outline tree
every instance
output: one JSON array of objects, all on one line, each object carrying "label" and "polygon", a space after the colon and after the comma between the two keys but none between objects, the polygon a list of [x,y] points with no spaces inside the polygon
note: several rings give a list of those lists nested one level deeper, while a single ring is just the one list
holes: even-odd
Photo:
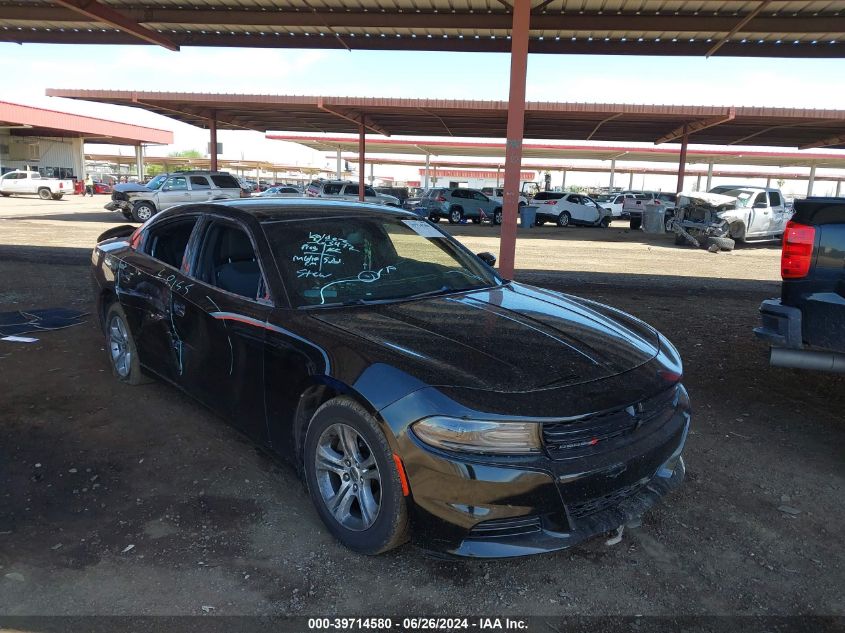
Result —
[{"label": "tree", "polygon": [[169,153],[167,157],[184,158],[204,158],[204,155],[200,151],[196,150],[183,150]]}]

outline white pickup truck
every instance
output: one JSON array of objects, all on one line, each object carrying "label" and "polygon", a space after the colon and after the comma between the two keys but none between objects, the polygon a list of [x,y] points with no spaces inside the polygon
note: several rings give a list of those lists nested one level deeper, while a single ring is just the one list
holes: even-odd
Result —
[{"label": "white pickup truck", "polygon": [[73,181],[43,177],[39,172],[31,171],[16,170],[5,174],[0,179],[0,195],[7,197],[11,195],[37,195],[44,200],[52,199],[57,200],[61,199],[65,193],[73,194]]}]

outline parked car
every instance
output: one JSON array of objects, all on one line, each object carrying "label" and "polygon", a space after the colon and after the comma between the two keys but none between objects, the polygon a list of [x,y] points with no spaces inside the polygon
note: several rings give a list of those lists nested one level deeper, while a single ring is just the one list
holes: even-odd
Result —
[{"label": "parked car", "polygon": [[736,198],[734,210],[723,216],[729,222],[729,236],[736,241],[754,241],[774,239],[780,239],[793,213],[786,206],[781,189],[751,186],[724,185],[713,188],[708,192]]},{"label": "parked car", "polygon": [[535,225],[541,226],[548,221],[554,222],[560,227],[575,225],[608,227],[612,217],[610,210],[602,206],[588,196],[578,193],[540,191],[533,197],[532,204],[537,206]]},{"label": "parked car", "polygon": [[[326,180],[317,180],[312,182],[305,188],[305,194],[310,197],[334,199],[345,199],[351,201],[359,201],[359,183],[350,181]],[[393,196],[378,193],[371,186],[365,185],[364,192],[364,201],[366,202],[394,207],[399,207],[399,199]]]},{"label": "parked car", "polygon": [[270,187],[258,194],[254,194],[258,197],[302,197],[306,195],[299,189],[292,186],[285,185],[283,186],[276,186]]},{"label": "parked car", "polygon": [[429,190],[421,200],[417,210],[418,214],[427,218],[433,222],[438,222],[442,218],[448,219],[449,223],[456,224],[468,219],[477,224],[488,219],[494,226],[502,223],[502,210],[501,203],[488,197],[479,190],[466,188],[434,188]]},{"label": "parked car", "polygon": [[[645,205],[650,204],[664,207],[664,224],[668,228],[669,222],[673,216],[677,201],[677,194],[665,192],[644,191],[642,192],[622,192],[627,196],[623,203],[622,213],[629,217],[629,225],[632,230],[640,229],[642,225],[642,214]],[[631,196],[626,194],[634,194]]]},{"label": "parked car", "polygon": [[396,187],[386,186],[384,187],[374,187],[374,189],[377,193],[391,196],[397,198],[400,207],[404,207],[405,202],[410,196],[409,187]]},{"label": "parked car", "polygon": [[489,254],[475,255],[441,229],[408,212],[343,201],[258,198],[173,207],[139,228],[128,226],[110,230],[96,246],[92,259],[97,308],[113,373],[122,382],[135,385],[151,374],[180,387],[258,442],[293,460],[304,478],[316,511],[331,533],[350,549],[367,554],[381,553],[411,539],[428,550],[470,557],[516,556],[565,548],[619,527],[643,513],[684,479],[683,449],[691,418],[679,353],[666,338],[640,320],[601,303],[504,280],[491,267],[496,258]]},{"label": "parked car", "polygon": [[627,192],[621,193],[603,194],[596,197],[596,201],[604,207],[610,209],[613,218],[629,218],[629,212],[623,208],[626,199],[647,199],[646,195],[641,193]]},{"label": "parked car", "polygon": [[[485,187],[481,189],[482,193],[483,193],[500,204],[498,205],[503,205],[504,188]],[[528,204],[528,200],[524,194],[519,193],[518,198],[518,208]]]},{"label": "parked car", "polygon": [[795,201],[795,214],[785,227],[781,260],[782,291],[781,298],[763,301],[760,307],[761,326],[753,330],[756,336],[771,346],[770,363],[776,366],[839,372],[845,372],[845,253],[845,198],[809,198]]},{"label": "parked car", "polygon": [[183,203],[235,198],[250,195],[243,191],[237,179],[226,172],[187,171],[157,175],[145,185],[130,183],[115,185],[112,195],[112,201],[105,206],[106,210],[119,211],[128,219],[143,223],[157,213],[172,206]]},{"label": "parked car", "polygon": [[95,194],[112,194],[112,186],[107,183],[100,181],[94,181],[93,185]]},{"label": "parked car", "polygon": [[73,183],[69,180],[43,177],[38,171],[15,170],[2,175],[0,179],[0,195],[7,197],[14,195],[37,195],[43,200],[60,200],[65,193],[73,194]]}]

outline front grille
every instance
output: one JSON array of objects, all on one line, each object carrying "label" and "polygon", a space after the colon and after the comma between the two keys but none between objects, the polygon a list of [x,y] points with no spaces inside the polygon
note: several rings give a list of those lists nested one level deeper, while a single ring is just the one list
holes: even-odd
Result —
[{"label": "front grille", "polygon": [[603,496],[577,503],[567,504],[570,514],[574,518],[582,518],[608,509],[616,506],[624,500],[637,494],[647,484],[647,480],[641,480],[626,487],[618,489]]},{"label": "front grille", "polygon": [[541,531],[541,520],[539,516],[532,516],[490,520],[479,523],[471,529],[468,538],[481,539],[512,537]]},{"label": "front grille", "polygon": [[665,392],[626,407],[584,416],[575,420],[547,423],[543,425],[543,440],[546,448],[552,458],[561,458],[574,457],[601,452],[612,441],[636,431],[646,431],[655,421],[663,419],[676,405],[675,396],[678,388],[674,387]]}]

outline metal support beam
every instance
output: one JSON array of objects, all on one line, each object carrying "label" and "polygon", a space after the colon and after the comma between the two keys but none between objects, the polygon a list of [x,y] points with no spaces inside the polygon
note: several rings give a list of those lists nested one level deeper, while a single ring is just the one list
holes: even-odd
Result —
[{"label": "metal support beam", "polygon": [[731,29],[729,33],[712,47],[708,51],[705,56],[708,58],[714,54],[724,45],[729,42],[731,37],[741,30],[741,29],[758,15],[772,0],[762,0],[755,9],[754,9],[742,19]]},{"label": "metal support beam", "polygon": [[217,137],[217,126],[216,113],[212,112],[212,116],[209,120],[210,144],[209,152],[210,160],[210,171],[218,171]]},{"label": "metal support beam", "polygon": [[845,135],[835,135],[819,141],[803,145],[798,148],[801,150],[819,148],[845,144]]},{"label": "metal support beam", "polygon": [[561,191],[565,191],[566,186],[566,182],[567,170],[563,170],[562,175]]},{"label": "metal support beam", "polygon": [[424,190],[429,190],[429,182],[430,160],[430,154],[426,153],[425,163],[424,182]]},{"label": "metal support beam", "polygon": [[695,189],[696,191],[700,191],[701,181],[701,174],[698,174],[696,180],[696,185]]},{"label": "metal support beam", "polygon": [[769,188],[771,184],[771,177],[767,177],[766,184],[766,188]]},{"label": "metal support beam", "polygon": [[341,150],[338,146],[336,156],[336,179],[341,181],[342,177],[342,165]]},{"label": "metal support beam", "polygon": [[682,143],[679,161],[678,176],[676,192],[679,192],[683,190],[686,165],[688,141],[688,134],[686,128],[682,136]]},{"label": "metal support beam", "polygon": [[358,125],[363,126],[378,134],[388,137],[390,137],[390,133],[382,127],[378,125],[365,115],[359,112],[352,112],[346,113],[334,107],[326,106],[322,97],[318,97],[317,103],[317,107],[321,110]]},{"label": "metal support beam", "polygon": [[136,171],[139,183],[143,183],[144,179],[144,169],[143,146],[140,144],[135,147]]},{"label": "metal support beam", "polygon": [[712,188],[713,168],[713,163],[709,163],[708,166],[706,186],[706,190],[708,191]]},{"label": "metal support beam", "polygon": [[516,229],[524,124],[526,80],[531,0],[514,0],[511,36],[511,55],[510,78],[503,205],[503,221],[500,246],[499,269],[501,275],[506,279],[513,278],[515,261]]},{"label": "metal support beam", "polygon": [[629,184],[628,188],[629,190],[633,190],[634,173],[635,172],[631,171],[629,177]]},{"label": "metal support beam", "polygon": [[359,196],[359,201],[364,202],[365,200],[365,150],[365,127],[363,123],[359,123],[359,128]]},{"label": "metal support beam", "polygon": [[812,165],[810,171],[807,193],[807,197],[813,196],[813,190],[815,178],[816,170],[816,165]]},{"label": "metal support beam", "polygon": [[370,164],[370,173],[369,180],[370,186],[373,186],[375,177],[374,176],[374,164],[372,161]]},{"label": "metal support beam", "polygon": [[735,108],[731,107],[725,115],[686,123],[676,128],[655,141],[656,145],[671,141],[680,138],[685,134],[691,134],[735,119]]},{"label": "metal support beam", "polygon": [[609,183],[609,193],[613,192],[614,185],[615,169],[616,161],[611,159],[611,165]]},{"label": "metal support beam", "polygon": [[155,31],[151,30],[132,20],[112,8],[94,0],[54,0],[53,4],[61,6],[117,29],[149,43],[161,46],[172,51],[179,51],[179,46],[165,36]]},{"label": "metal support beam", "polygon": [[838,180],[836,183],[835,196],[836,197],[840,197],[840,191],[842,182]]}]

